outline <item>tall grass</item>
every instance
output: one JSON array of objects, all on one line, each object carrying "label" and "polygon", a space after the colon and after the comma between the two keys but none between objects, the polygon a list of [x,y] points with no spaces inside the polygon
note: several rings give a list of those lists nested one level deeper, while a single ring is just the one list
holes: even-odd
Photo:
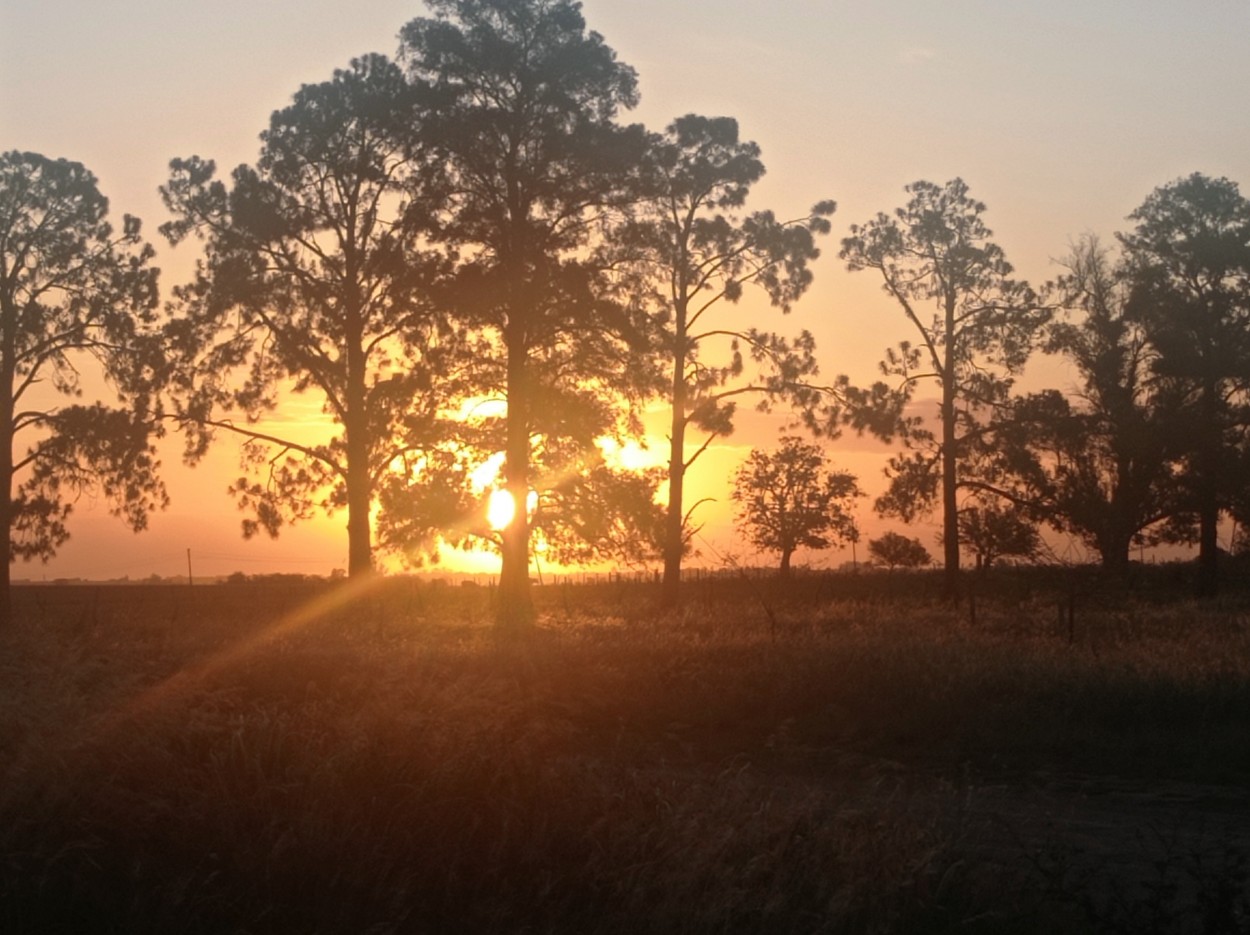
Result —
[{"label": "tall grass", "polygon": [[491,592],[395,583],[336,607],[322,587],[68,590],[23,593],[22,620],[0,640],[0,932],[890,932],[1103,930],[1118,916],[1096,913],[1033,842],[1008,855],[987,846],[983,820],[963,806],[979,785],[1054,774],[1234,783],[1250,779],[1250,602],[1139,604],[1121,597],[1084,596],[1070,629],[1061,591],[1014,585],[970,608],[939,604],[893,578],[889,584],[812,581],[782,590],[746,580],[693,589],[684,610],[658,616],[646,585],[541,589],[541,627],[531,640],[497,641],[489,628]]}]

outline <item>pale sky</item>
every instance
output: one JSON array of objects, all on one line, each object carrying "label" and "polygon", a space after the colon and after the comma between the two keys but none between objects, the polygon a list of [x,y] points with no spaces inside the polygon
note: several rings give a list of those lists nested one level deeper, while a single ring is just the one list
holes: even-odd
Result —
[{"label": "pale sky", "polygon": [[[1194,171],[1231,178],[1250,191],[1250,3],[1234,0],[1179,3],[1154,0],[904,0],[867,3],[809,0],[584,0],[587,23],[639,73],[642,103],[628,118],[658,129],[683,112],[735,116],[744,136],[760,143],[768,172],[750,205],[793,217],[824,197],[839,202],[812,289],[777,330],[815,332],[825,371],[870,380],[883,348],[909,336],[902,318],[867,273],[847,274],[836,256],[847,227],[903,203],[903,185],[921,178],[940,183],[959,175],[988,207],[987,221],[1019,272],[1036,284],[1050,277],[1069,242],[1089,230],[1109,240],[1153,188]],[[171,158],[194,154],[214,158],[224,170],[256,157],[259,133],[302,83],[321,81],[363,52],[394,53],[398,28],[426,11],[421,3],[392,0],[218,0],[205,4],[147,0],[0,0],[0,150],[23,149],[82,162],[96,174],[116,213],[137,214],[158,251],[164,290],[186,278],[195,247],[171,251],[155,232],[165,218],[157,193]],[[139,537],[85,502],[71,521],[72,539],[49,566],[16,565],[15,577],[177,575],[191,547],[196,574],[268,571],[324,572],[347,564],[343,518],[288,529],[276,543],[239,538],[239,515],[224,490],[236,462],[228,439],[212,463],[189,473],[179,468],[175,444],[164,453],[174,504]],[[710,542],[728,542],[730,509],[716,487],[750,445],[771,445],[777,420],[750,419],[689,481],[723,500],[704,516]],[[880,446],[849,437],[830,448],[837,464],[860,473],[864,487],[879,489]],[[764,324],[768,309],[747,299],[742,313]],[[842,561],[799,552],[797,563]]]}]

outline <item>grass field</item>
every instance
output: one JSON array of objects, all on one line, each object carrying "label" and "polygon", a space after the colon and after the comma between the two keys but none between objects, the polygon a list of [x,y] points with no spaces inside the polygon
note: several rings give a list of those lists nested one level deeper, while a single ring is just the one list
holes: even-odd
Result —
[{"label": "grass field", "polygon": [[657,614],[650,584],[540,587],[540,628],[527,639],[499,640],[490,629],[492,591],[391,580],[355,595],[323,584],[19,588],[17,625],[0,635],[0,932],[228,933],[551,932],[567,933],[1064,932],[1250,932],[1250,597],[1238,591],[1200,605],[1177,596],[1159,579],[1130,594],[1072,580],[1009,575],[979,586],[975,604],[942,605],[928,575],[700,581],[679,612]]}]

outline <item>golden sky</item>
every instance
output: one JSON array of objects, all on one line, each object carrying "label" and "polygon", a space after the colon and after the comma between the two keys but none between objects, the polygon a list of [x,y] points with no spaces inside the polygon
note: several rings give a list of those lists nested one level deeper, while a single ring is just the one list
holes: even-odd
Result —
[{"label": "golden sky", "polygon": [[[1184,4],[1154,0],[905,0],[859,3],[826,0],[584,0],[586,20],[639,74],[643,102],[631,117],[658,129],[683,112],[735,116],[744,136],[760,143],[768,170],[750,205],[794,217],[823,197],[840,203],[812,289],[778,330],[808,328],[816,334],[825,372],[870,379],[882,349],[909,335],[902,318],[867,274],[847,274],[835,255],[846,227],[903,202],[903,185],[921,178],[941,183],[959,174],[988,206],[987,220],[1020,273],[1036,283],[1050,277],[1070,241],[1088,231],[1109,239],[1152,188],[1195,170],[1250,185],[1249,5],[1243,0],[1200,0]],[[393,51],[401,24],[426,11],[420,3],[395,0],[217,0],[209,5],[150,0],[0,0],[0,146],[81,161],[96,174],[115,211],[139,215],[158,250],[165,290],[186,277],[196,246],[171,251],[155,234],[165,217],[157,193],[172,156],[203,155],[226,169],[256,157],[259,133],[302,82],[320,82],[359,53]],[[236,468],[232,446],[227,442],[194,473],[179,469],[176,444],[166,452],[173,505],[139,538],[86,502],[79,506],[63,553],[49,565],[16,567],[16,577],[178,575],[191,547],[197,574],[270,571],[324,572],[346,564],[344,521],[338,517],[287,530],[277,542],[241,540],[238,514],[224,490]],[[698,465],[689,482],[691,495],[721,499],[703,515],[708,541],[723,549],[733,540],[724,478],[751,445],[772,445],[781,420],[752,417]],[[865,488],[878,490],[882,448],[850,437],[830,448],[837,465],[859,472]],[[765,323],[771,311],[748,296],[740,309],[744,320]],[[1063,385],[1063,373],[1039,365],[1030,379]],[[797,554],[796,562],[835,563],[846,557]]]}]

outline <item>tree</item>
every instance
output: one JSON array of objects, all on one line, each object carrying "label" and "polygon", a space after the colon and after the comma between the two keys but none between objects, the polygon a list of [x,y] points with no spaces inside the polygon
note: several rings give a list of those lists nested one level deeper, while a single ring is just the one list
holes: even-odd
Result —
[{"label": "tree", "polygon": [[600,451],[585,452],[585,464],[557,479],[556,483],[539,493],[533,524],[536,541],[550,560],[567,565],[612,561],[638,567],[653,560],[660,554],[664,514],[654,499],[659,479],[659,470],[629,470],[613,468],[606,463]]},{"label": "tree", "polygon": [[959,527],[962,544],[975,556],[977,570],[988,570],[996,559],[1006,557],[1033,558],[1039,551],[1041,540],[1037,528],[1019,508],[987,505],[965,507],[959,514]]},{"label": "tree", "polygon": [[[591,249],[608,213],[629,199],[645,141],[641,128],[617,126],[616,113],[637,103],[636,73],[621,63],[597,33],[587,32],[578,4],[569,0],[431,0],[432,18],[417,18],[402,28],[401,43],[409,75],[434,116],[429,127],[443,166],[451,176],[454,199],[438,236],[462,254],[451,312],[492,336],[481,375],[489,394],[506,400],[504,484],[516,503],[525,503],[532,485],[531,464],[536,448],[560,448],[570,439],[585,447],[618,422],[621,399],[640,398],[650,373],[632,355],[647,339],[637,313],[613,299]],[[503,531],[498,624],[505,629],[524,628],[534,616],[529,587],[530,522],[525,510],[517,510],[514,521]]]},{"label": "tree", "polygon": [[1235,469],[1239,446],[1246,433],[1250,400],[1250,205],[1233,182],[1194,174],[1157,188],[1129,218],[1138,225],[1132,232],[1120,235],[1131,279],[1127,314],[1141,326],[1155,353],[1152,370],[1157,379],[1174,383],[1184,394],[1188,435],[1184,440],[1184,487],[1198,525],[1200,594],[1214,594],[1218,587],[1218,524],[1221,512],[1230,507],[1240,480]]},{"label": "tree", "polygon": [[[150,339],[158,302],[157,270],[149,265],[154,251],[141,240],[139,219],[125,215],[120,233],[107,221],[108,203],[92,174],[80,163],[14,150],[0,155],[0,529],[6,541],[4,562],[0,562],[0,623],[11,618],[10,565],[15,558],[48,560],[69,537],[66,522],[76,496],[101,492],[111,504],[111,511],[136,531],[146,528],[150,512],[168,503],[152,441],[161,434],[157,400],[158,345]],[[92,363],[115,392],[118,404],[56,405],[57,397],[76,399],[84,393],[83,371]],[[24,453],[17,452],[18,439],[29,439]]]},{"label": "tree", "polygon": [[1099,553],[1105,571],[1118,575],[1128,566],[1130,546],[1153,529],[1178,511],[1175,471],[1180,425],[1176,394],[1171,383],[1151,378],[1151,350],[1142,327],[1126,315],[1127,285],[1125,266],[1116,263],[1094,237],[1080,241],[1065,262],[1067,271],[1053,286],[1057,304],[1077,317],[1053,323],[1043,349],[1066,358],[1081,379],[1073,399],[1051,389],[1015,400],[1000,416],[985,440],[985,450],[1002,469],[994,473],[995,484],[1009,488],[1006,495],[1060,531],[1075,535]]},{"label": "tree", "polygon": [[[302,87],[288,107],[273,114],[256,165],[239,165],[228,184],[216,179],[214,162],[196,158],[174,160],[162,196],[175,219],[161,228],[172,244],[194,234],[207,243],[194,283],[177,291],[178,315],[166,325],[168,344],[177,356],[177,414],[187,429],[187,459],[200,459],[217,431],[229,431],[242,439],[246,474],[230,490],[249,513],[243,533],[277,535],[284,522],[305,518],[319,507],[330,513],[346,508],[350,576],[366,575],[372,568],[371,507],[392,466],[436,445],[437,414],[452,393],[451,330],[433,313],[430,296],[441,263],[423,244],[442,197],[420,143],[421,119],[399,66],[376,54],[353,62],[326,82]],[[311,440],[306,423],[257,425],[278,407],[285,392],[316,394],[330,436]]]},{"label": "tree", "polygon": [[940,187],[922,180],[905,188],[911,199],[891,216],[881,213],[863,225],[854,225],[839,254],[851,271],[874,270],[881,276],[884,291],[898,304],[919,337],[919,345],[903,342],[897,351],[888,351],[882,370],[902,380],[899,396],[908,401],[921,381],[935,381],[939,391],[939,437],[912,418],[897,426],[911,454],[891,460],[891,487],[878,502],[878,509],[908,520],[940,501],[947,596],[957,596],[959,581],[958,492],[965,478],[965,451],[981,429],[983,414],[1007,401],[1013,376],[1023,367],[1049,314],[1028,284],[1011,278],[1013,270],[982,219],[985,205],[969,197],[967,185],[957,178]]},{"label": "tree", "polygon": [[780,576],[789,578],[791,555],[800,547],[822,549],[852,540],[857,534],[850,506],[854,498],[862,495],[853,474],[827,470],[828,459],[821,448],[796,437],[785,437],[775,452],[754,448],[734,475],[733,499],[740,505],[736,523],[756,548],[780,553]]},{"label": "tree", "polygon": [[[717,312],[740,299],[749,284],[759,287],[775,308],[786,314],[812,281],[809,263],[819,256],[814,235],[828,233],[834,202],[821,202],[805,218],[780,222],[770,210],[737,215],[764,169],[756,143],[740,141],[737,122],[730,117],[709,118],[691,114],[675,120],[664,133],[651,138],[646,164],[646,196],[613,240],[636,274],[629,284],[652,301],[662,336],[661,351],[669,371],[668,398],[670,417],[667,512],[664,542],[663,602],[672,606],[678,600],[681,561],[687,542],[689,518],[683,504],[685,474],[715,438],[732,433],[737,398],[747,395],[764,396],[762,406],[781,393],[801,398],[813,394],[806,383],[816,372],[813,337],[806,330],[793,340],[755,328],[736,325]],[[687,435],[692,426],[705,434],[694,453],[686,453]],[[752,360],[754,372],[746,376],[745,356]]]},{"label": "tree", "polygon": [[872,560],[885,565],[891,572],[896,568],[919,568],[931,563],[932,557],[919,539],[906,537],[890,530],[877,539],[869,539],[868,550]]}]

